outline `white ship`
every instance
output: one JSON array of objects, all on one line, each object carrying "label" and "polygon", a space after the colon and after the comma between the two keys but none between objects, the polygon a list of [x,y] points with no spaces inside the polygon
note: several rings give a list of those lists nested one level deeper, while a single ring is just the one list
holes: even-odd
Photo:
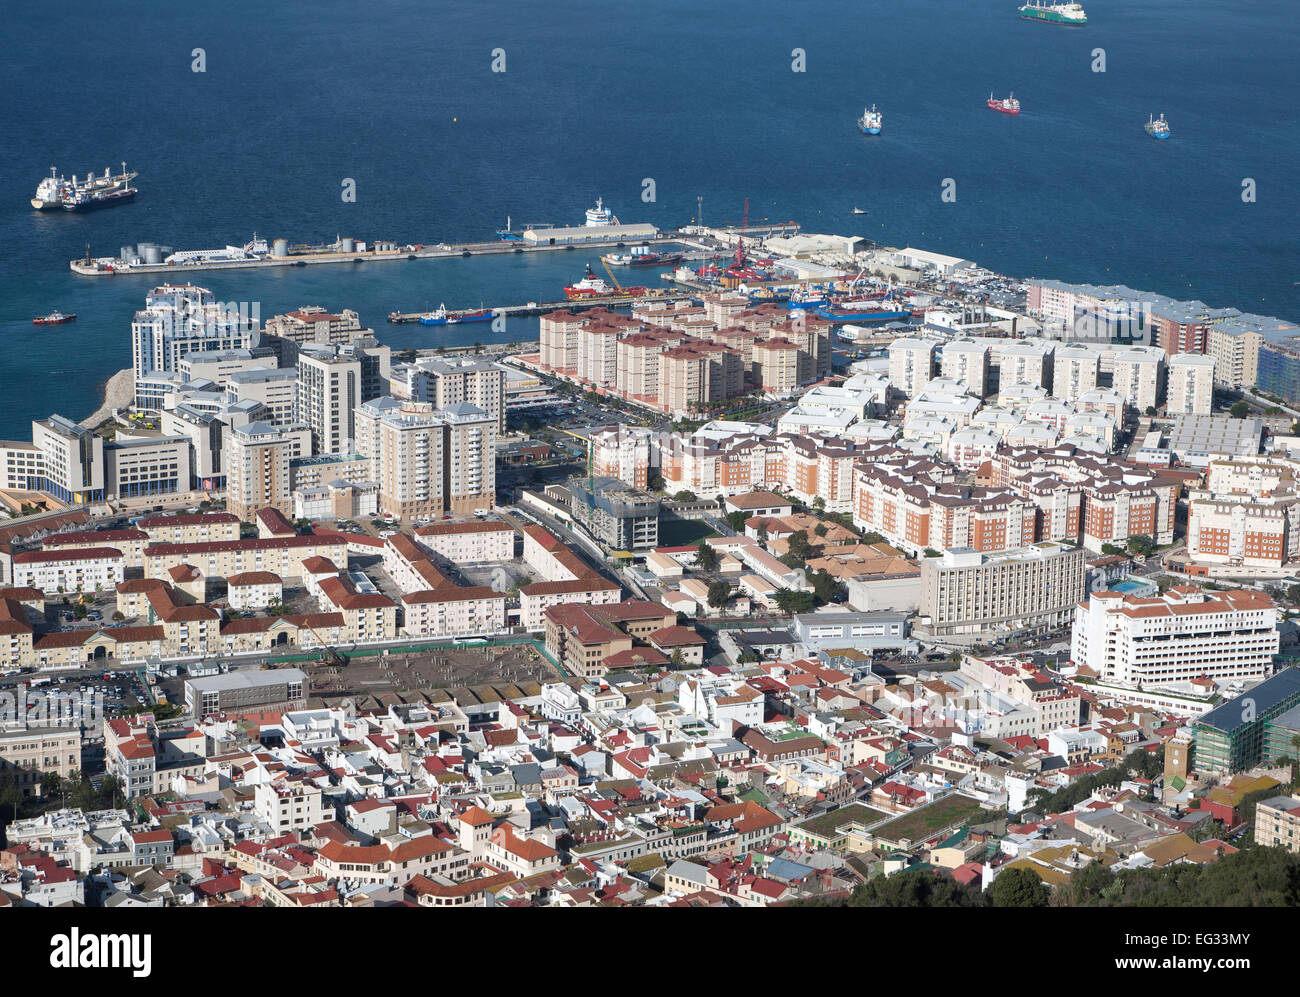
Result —
[{"label": "white ship", "polygon": [[611,209],[605,208],[602,199],[598,198],[595,208],[587,209],[585,226],[590,227],[605,227],[619,224],[618,219],[612,215]]},{"label": "white ship", "polygon": [[115,175],[106,167],[102,176],[97,177],[92,170],[82,182],[74,175],[70,181],[51,167],[51,174],[40,182],[30,204],[37,210],[63,209],[69,211],[84,211],[132,201],[138,191],[130,183],[139,175],[134,172],[128,172],[123,162],[121,174]]}]

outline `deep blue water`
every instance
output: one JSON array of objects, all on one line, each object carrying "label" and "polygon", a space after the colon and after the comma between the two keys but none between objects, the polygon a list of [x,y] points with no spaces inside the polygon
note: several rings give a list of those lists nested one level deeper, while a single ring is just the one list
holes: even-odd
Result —
[{"label": "deep blue water", "polygon": [[[754,218],[797,219],[809,230],[849,233],[961,255],[1010,274],[1127,285],[1300,319],[1300,131],[1297,127],[1297,19],[1283,0],[1088,0],[1089,27],[1072,30],[1018,20],[1015,0],[751,1],[741,5],[659,0],[630,5],[578,1],[348,3],[104,4],[65,0],[55,43],[48,8],[8,9],[5,59],[0,61],[0,335],[0,436],[26,438],[30,420],[56,410],[79,419],[99,405],[103,379],[130,362],[129,319],[156,278],[78,279],[66,267],[89,241],[98,256],[142,240],[195,249],[266,235],[320,243],[340,234],[418,242],[482,239],[506,220],[575,223],[600,194],[624,220],[675,226],[692,218],[702,193],[705,222],[739,220],[746,195]],[[393,346],[471,342],[489,332],[479,325],[435,333],[385,324],[388,310],[552,299],[582,268],[583,252],[538,259],[504,258],[203,274],[221,300],[259,301],[263,317],[306,303],[355,308]],[[81,174],[123,161],[141,173],[137,203],[85,216],[35,213],[26,202],[50,165]],[[984,109],[988,91],[1015,91],[1024,109],[1017,119]],[[882,137],[862,137],[853,120],[872,101],[886,114]],[[55,308],[80,313],[76,324],[41,333],[29,318]],[[1168,115],[1174,138],[1157,144],[1141,130],[1148,113]],[[1240,201],[1243,177],[1257,181],[1258,203]],[[507,73],[490,72],[493,48],[506,49]],[[791,72],[791,48],[807,51],[807,72]],[[357,203],[340,200],[342,178],[356,179]],[[190,72],[193,48],[206,49],[207,72]],[[644,177],[656,180],[657,202],[640,202]],[[1106,49],[1107,73],[1090,71],[1095,47]],[[956,180],[956,203],[940,200],[943,178]],[[507,330],[514,339],[536,328],[520,323]]]}]

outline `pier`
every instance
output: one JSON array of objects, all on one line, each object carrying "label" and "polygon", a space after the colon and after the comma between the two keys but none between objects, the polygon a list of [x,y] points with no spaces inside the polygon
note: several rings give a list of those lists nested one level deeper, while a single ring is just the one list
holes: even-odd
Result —
[{"label": "pier", "polygon": [[[207,259],[173,263],[128,263],[117,258],[89,256],[70,261],[69,268],[75,274],[92,277],[143,274],[188,274],[207,271],[336,264],[463,258],[486,255],[504,255],[585,250],[607,251],[625,248],[632,245],[653,245],[657,247],[681,247],[687,259],[709,259],[717,252],[713,248],[675,233],[660,233],[652,238],[642,239],[613,237],[580,242],[546,243],[515,240],[433,245],[410,244],[395,248],[344,251],[335,247],[323,247],[318,251],[250,256],[245,259]],[[393,246],[392,242],[380,242],[386,247]]]},{"label": "pier", "polygon": [[[571,309],[577,310],[604,307],[628,307],[638,302],[652,301],[665,303],[691,299],[698,296],[698,292],[690,293],[668,288],[655,288],[642,295],[616,295],[555,302],[529,302],[524,304],[499,306],[488,308],[495,315],[522,317],[537,316],[560,310]],[[388,322],[396,324],[417,323],[421,317],[430,314],[429,310],[416,312],[394,312],[389,315]]]}]

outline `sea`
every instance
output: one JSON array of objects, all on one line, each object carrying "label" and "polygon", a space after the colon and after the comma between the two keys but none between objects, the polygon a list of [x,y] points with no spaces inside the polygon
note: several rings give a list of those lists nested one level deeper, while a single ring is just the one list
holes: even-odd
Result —
[{"label": "sea", "polygon": [[[624,221],[674,227],[700,216],[705,223],[739,222],[748,197],[750,222],[797,220],[806,231],[858,236],[960,256],[1008,275],[1118,284],[1300,320],[1299,20],[1283,0],[1086,0],[1089,25],[1070,29],[1020,20],[1015,0],[748,0],[744,5],[678,0],[617,4],[572,0],[323,0],[310,4],[179,4],[139,0],[122,6],[64,0],[56,13],[32,2],[7,8],[6,58],[0,61],[0,312],[0,438],[28,439],[31,421],[56,412],[79,420],[100,406],[105,379],[130,363],[130,321],[158,276],[75,277],[67,261],[146,241],[188,250],[246,243],[253,235],[324,244],[339,236],[413,244],[483,240],[507,223],[579,224],[598,196]],[[395,349],[534,338],[537,320],[515,319],[496,336],[486,324],[436,328],[388,325],[388,312],[557,300],[595,253],[567,253],[207,273],[193,278],[226,302],[255,302],[263,318],[307,304],[352,309]],[[135,203],[85,215],[33,211],[27,201],[52,164],[68,175],[121,167],[140,172]],[[871,102],[884,112],[883,135],[862,136],[854,121]],[[36,328],[30,318],[56,309],[79,314],[71,325]],[[1021,100],[1018,118],[987,110],[989,92]],[[1173,138],[1156,143],[1141,126],[1163,112]]]}]

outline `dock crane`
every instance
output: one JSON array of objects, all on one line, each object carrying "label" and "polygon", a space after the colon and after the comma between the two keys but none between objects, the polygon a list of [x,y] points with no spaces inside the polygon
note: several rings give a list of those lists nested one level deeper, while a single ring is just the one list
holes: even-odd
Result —
[{"label": "dock crane", "polygon": [[624,289],[615,276],[611,268],[602,256],[601,261],[602,265],[616,290],[620,295],[626,293]]}]

